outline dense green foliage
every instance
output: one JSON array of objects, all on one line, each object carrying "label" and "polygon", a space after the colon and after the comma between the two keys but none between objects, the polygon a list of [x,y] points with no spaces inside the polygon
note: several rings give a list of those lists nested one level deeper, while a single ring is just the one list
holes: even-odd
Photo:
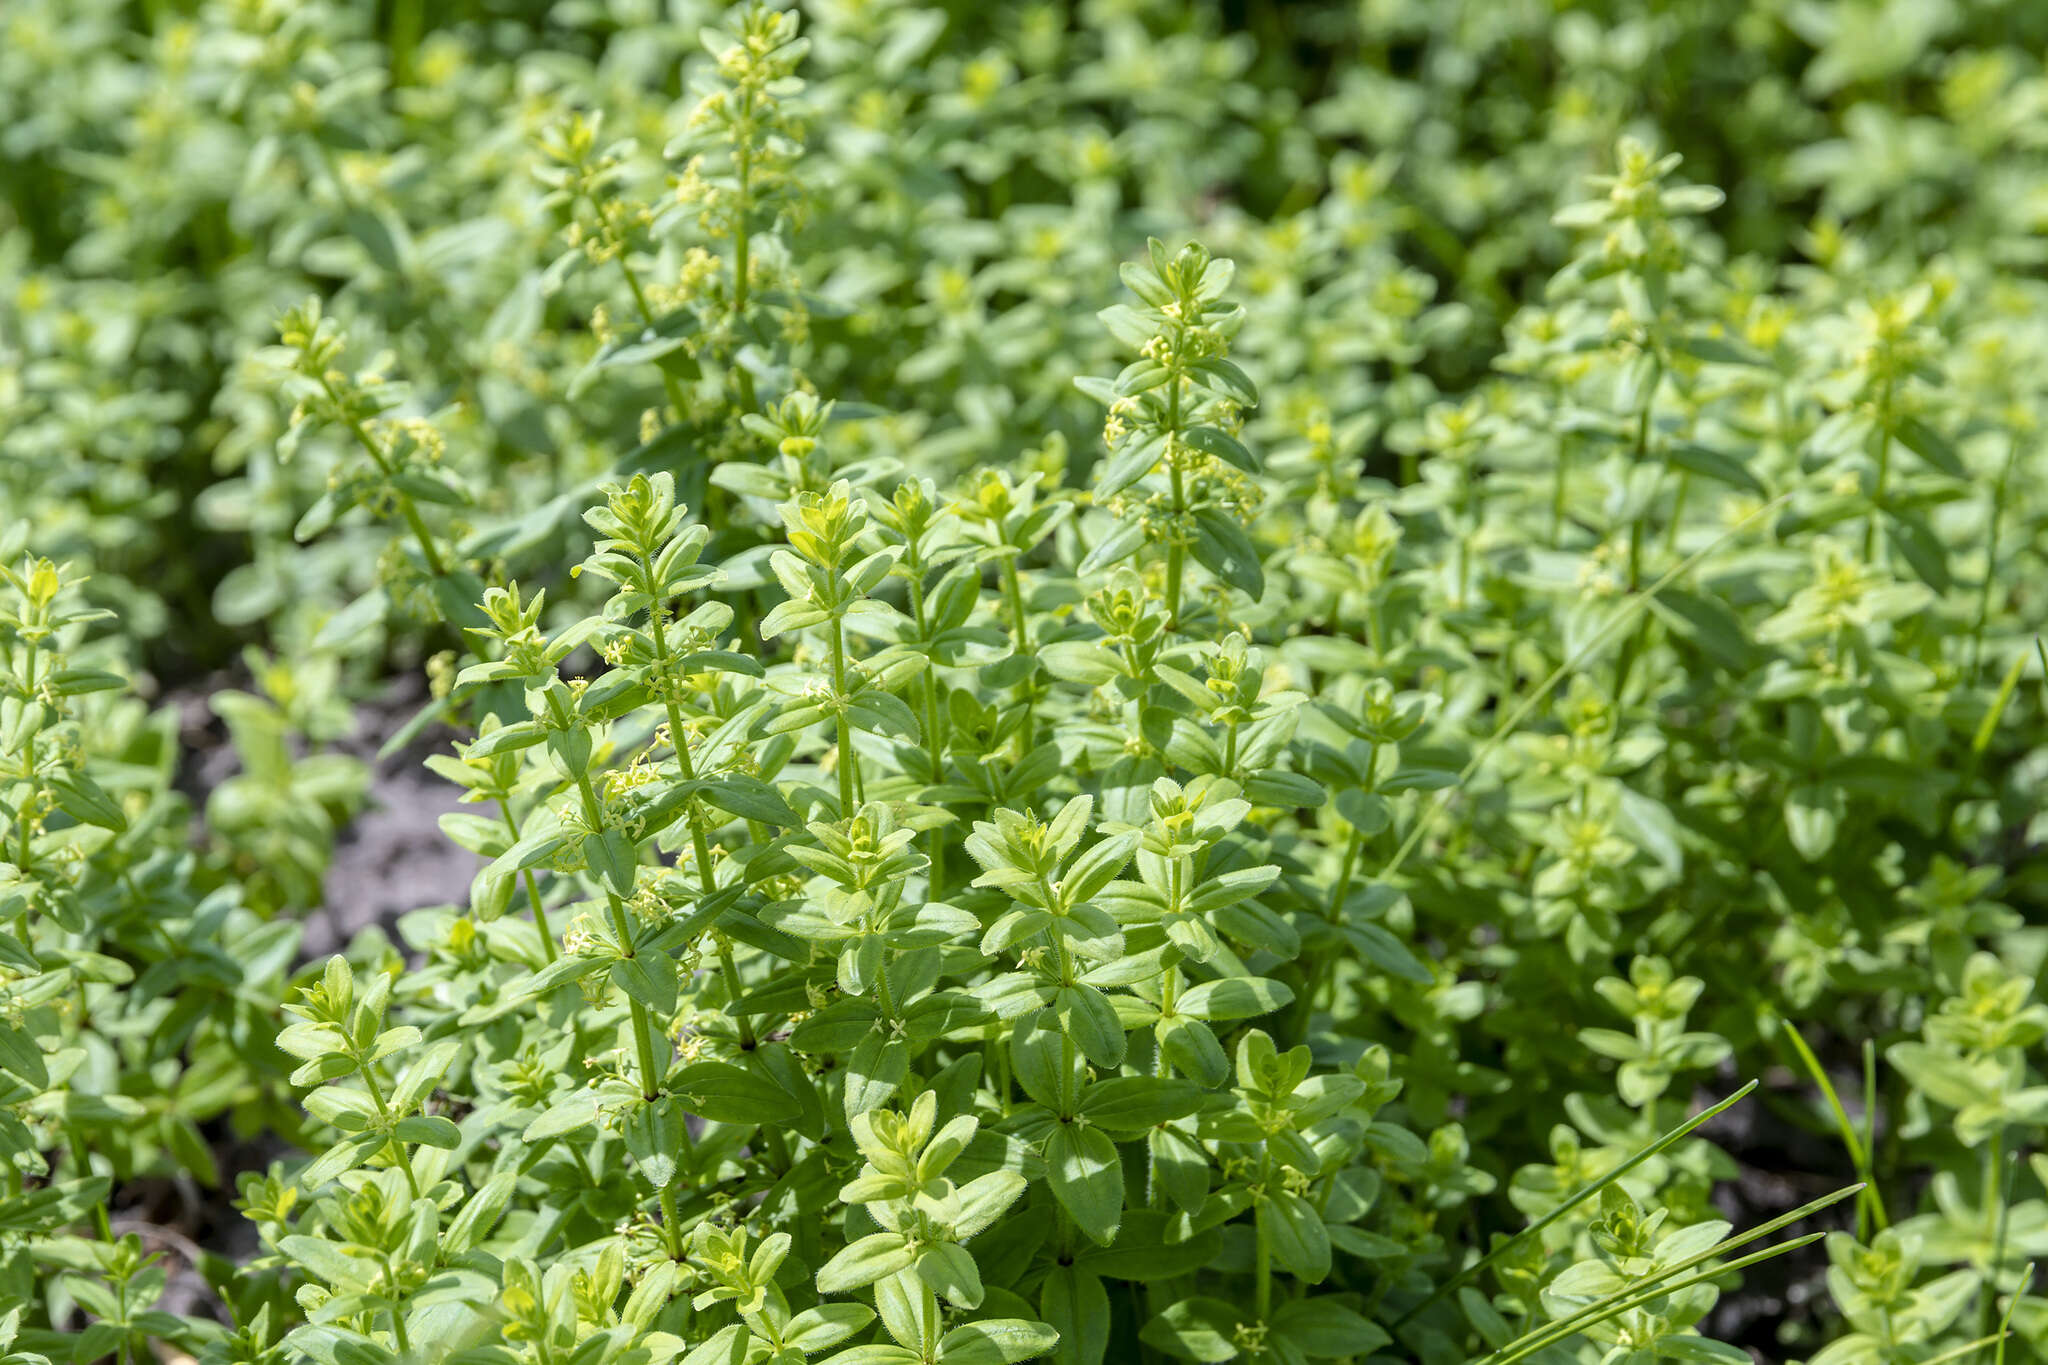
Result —
[{"label": "dense green foliage", "polygon": [[[1002,1362],[1723,1362],[1907,1365],[2048,1357],[2048,1297],[2028,1292],[2048,1242],[2048,936],[2038,825],[2048,734],[2041,670],[2048,395],[2048,8],[2025,0],[1359,0],[1351,4],[652,0],[9,0],[0,10],[0,1325],[0,1359],[510,1365],[998,1365]],[[308,954],[338,838],[376,798],[376,766],[344,742],[394,680],[425,677],[423,710],[371,743],[387,767],[426,746],[471,893]],[[195,775],[193,699],[215,717],[235,762]]]}]

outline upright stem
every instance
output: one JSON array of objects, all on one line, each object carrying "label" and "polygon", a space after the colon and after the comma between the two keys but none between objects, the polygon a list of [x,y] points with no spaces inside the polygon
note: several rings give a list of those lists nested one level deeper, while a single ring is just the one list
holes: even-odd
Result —
[{"label": "upright stem", "polygon": [[[1030,654],[1026,616],[1026,608],[1015,558],[1012,554],[1001,561],[1000,574],[1011,617],[1014,646],[1020,658]],[[1034,694],[1032,679],[1028,678],[1021,684],[1024,699],[1025,716],[1022,733],[1024,751],[1028,752],[1036,743],[1033,709]]]},{"label": "upright stem", "polygon": [[[364,1062],[360,1072],[379,1118],[388,1122],[391,1118],[390,1108],[376,1077],[374,1062]],[[394,1140],[386,1145],[386,1150],[395,1156],[396,1162],[403,1172],[414,1199],[418,1199],[422,1192],[403,1144]]]},{"label": "upright stem", "polygon": [[[629,995],[628,1000],[643,1098],[650,1101],[658,1097],[663,1074],[655,1053],[651,1015],[645,1005]],[[631,923],[622,901],[616,892],[607,888],[608,907],[614,932],[619,941],[622,954],[627,957],[635,956]]]},{"label": "upright stem", "polygon": [[1002,559],[1000,569],[1005,595],[1010,609],[1013,643],[1019,655],[1028,653],[1030,648],[1027,636],[1026,609],[1021,587],[1021,581],[1016,566],[1016,556],[1010,554]]},{"label": "upright stem", "polygon": [[[943,780],[944,756],[938,702],[938,680],[934,671],[935,665],[928,668],[921,681],[924,711],[924,736],[934,786]],[[942,829],[936,827],[928,833],[928,897],[934,902],[943,900],[945,892],[944,859],[944,835]],[[924,567],[920,562],[910,566],[909,593],[919,639],[930,639],[923,579]]]},{"label": "upright stem", "polygon": [[[1338,880],[1333,887],[1325,916],[1333,925],[1340,922],[1363,844],[1363,835],[1356,826],[1351,826]],[[1375,741],[1368,743],[1363,775],[1366,790],[1370,792],[1375,789],[1379,744]]]},{"label": "upright stem", "polygon": [[794,1166],[793,1157],[784,1134],[778,1124],[763,1124],[758,1131],[762,1134],[768,1148],[772,1165],[778,1174],[785,1174]]},{"label": "upright stem", "polygon": [[[1005,1119],[1010,1116],[1013,1104],[1013,1088],[1008,1048],[1004,1046],[992,1046],[986,1054],[992,1057],[995,1075],[995,1087],[1001,1114]],[[997,1041],[990,1037],[989,1042]]]},{"label": "upright stem", "polygon": [[[753,205],[751,195],[752,147],[747,138],[751,133],[754,101],[752,93],[748,91],[743,98],[742,126],[747,130],[735,148],[735,176],[737,184],[737,209],[733,225],[734,239],[734,320],[736,325],[744,321],[750,299],[751,250],[750,231]],[[733,369],[740,406],[749,412],[757,406],[752,373],[735,362]]]},{"label": "upright stem", "polygon": [[[685,783],[696,780],[679,706],[673,694],[674,680],[670,672],[670,653],[663,622],[665,605],[657,601],[650,609],[650,626],[671,743],[677,758],[679,775]],[[694,798],[685,805],[684,819],[689,827],[701,892],[708,899],[716,890],[712,851]],[[757,1042],[750,1020],[740,1007],[741,984],[729,942],[720,942],[721,963],[729,997],[729,1010],[736,1022],[743,1048],[751,1050]]]},{"label": "upright stem", "polygon": [[[419,544],[428,569],[436,577],[444,576],[447,571],[445,563],[412,499],[404,490],[393,485],[392,490],[397,506]],[[386,453],[376,442],[359,419],[349,415],[344,421],[354,439],[371,457],[378,469],[388,480],[395,472]],[[320,384],[330,400],[340,411],[340,400],[333,387],[323,378]]]},{"label": "upright stem", "polygon": [[[71,1153],[79,1174],[83,1178],[89,1178],[93,1175],[90,1153],[82,1134],[74,1129],[69,1135]],[[110,1244],[115,1241],[105,1201],[100,1200],[95,1202],[93,1209],[95,1226],[102,1241]]]},{"label": "upright stem", "polygon": [[[940,735],[940,709],[938,703],[938,680],[928,673],[924,680],[927,740],[935,785],[943,780],[944,772],[943,744]],[[945,893],[945,869],[944,864],[945,842],[943,828],[935,828],[929,833],[928,870],[929,894],[932,901],[942,900]]]},{"label": "upright stem", "polygon": [[[1311,1027],[1318,997],[1322,989],[1332,957],[1329,953],[1311,954],[1303,987],[1288,1016],[1288,1036],[1295,1041],[1303,1040]],[[1363,837],[1355,827],[1350,830],[1337,881],[1333,884],[1325,911],[1325,918],[1331,925],[1341,925],[1343,918],[1343,911],[1363,847]]]},{"label": "upright stem", "polygon": [[1996,1309],[1997,1279],[2005,1251],[2009,1208],[2004,1170],[2005,1132],[2003,1123],[1994,1129],[1986,1154],[1983,1197],[1985,1229],[1991,1240],[1991,1249],[1985,1269],[1984,1286],[1979,1292],[1978,1305],[1979,1334],[1988,1332]]},{"label": "upright stem", "polygon": [[1554,463],[1551,508],[1551,546],[1554,550],[1560,546],[1567,502],[1568,486],[1569,436],[1561,431],[1558,435]]},{"label": "upright stem", "polygon": [[[1255,1253],[1255,1316],[1262,1324],[1270,1317],[1272,1294],[1272,1256],[1268,1219],[1255,1217],[1256,1248]],[[1270,1159],[1267,1163],[1267,1180],[1271,1178]]]},{"label": "upright stem", "polygon": [[1983,638],[1988,624],[1994,582],[1997,574],[2000,535],[2008,483],[2017,458],[2019,443],[2016,436],[2009,439],[2007,457],[1993,491],[1991,508],[1988,520],[1985,569],[1980,586],[1978,608],[1973,628],[1970,662],[1970,676],[1973,680],[1981,664]]},{"label": "upright stem", "polygon": [[742,1048],[750,1051],[758,1044],[750,1020],[740,1007],[743,988],[729,940],[720,940],[719,955],[722,977],[726,986],[729,999],[728,1009],[737,1022]]},{"label": "upright stem", "polygon": [[1629,534],[1627,556],[1627,576],[1628,590],[1633,593],[1639,589],[1641,580],[1641,568],[1645,538],[1645,519],[1639,514],[1631,523]]},{"label": "upright stem", "polygon": [[1173,503],[1173,524],[1168,545],[1166,601],[1169,627],[1177,629],[1180,624],[1180,611],[1185,559],[1185,547],[1180,535],[1179,521],[1185,510],[1186,499],[1183,476],[1178,466],[1171,466],[1170,474]]},{"label": "upright stem", "polygon": [[387,33],[393,86],[408,86],[414,81],[415,56],[424,28],[424,0],[393,0]]},{"label": "upright stem", "polygon": [[[751,254],[750,234],[752,146],[743,139],[735,149],[735,167],[737,186],[737,210],[734,222],[734,309],[736,316],[744,316],[749,302]],[[751,95],[743,102],[748,106],[746,112],[751,115]]]},{"label": "upright stem", "polygon": [[[655,323],[655,317],[642,287],[630,265],[622,244],[617,260],[632,295],[644,328],[651,329]],[[686,411],[684,396],[677,380],[667,369],[656,362],[657,369],[661,375],[665,394],[679,421]]]},{"label": "upright stem", "polygon": [[1691,475],[1686,471],[1681,471],[1678,477],[1672,510],[1664,541],[1664,550],[1667,556],[1677,552],[1679,533],[1683,524],[1682,513],[1690,491]]},{"label": "upright stem", "polygon": [[[1638,415],[1632,465],[1639,465],[1648,458],[1656,392],[1661,379],[1661,365],[1654,367],[1646,388]],[[1649,627],[1650,617],[1646,613],[1624,643],[1618,655],[1613,693],[1616,704],[1622,703],[1633,667]],[[1631,521],[1627,565],[1627,589],[1632,594],[1640,591],[1647,508],[1640,508]]]},{"label": "upright stem", "polygon": [[[1161,1015],[1171,1015],[1179,992],[1181,976],[1178,965],[1168,966],[1161,988]],[[1160,1079],[1171,1079],[1174,1067],[1163,1046],[1157,1050],[1156,1073]]]},{"label": "upright stem", "polygon": [[[1638,415],[1633,462],[1638,465],[1648,458],[1652,420],[1657,388],[1661,378],[1661,366],[1655,366],[1649,380]],[[1642,552],[1647,508],[1639,509],[1632,522],[1629,547],[1628,570],[1628,588],[1632,593],[1640,587]]]},{"label": "upright stem", "polygon": [[855,783],[856,763],[850,723],[845,707],[847,698],[847,674],[842,622],[836,615],[830,620],[829,641],[834,681],[834,694],[838,709],[837,722],[837,772],[842,818],[851,818],[855,810]]},{"label": "upright stem", "polygon": [[[31,865],[33,850],[31,831],[31,820],[25,807],[17,810],[15,825],[18,849],[17,866],[26,872]],[[27,688],[32,694],[35,689],[39,647],[33,639],[25,642],[24,680]],[[32,952],[31,926],[27,911],[23,909],[17,917],[17,934],[24,950]],[[33,763],[26,767],[32,771]]]},{"label": "upright stem", "polygon": [[1873,506],[1865,527],[1863,554],[1866,563],[1875,556],[1879,523],[1882,512],[1893,441],[1890,385],[1887,383],[1879,404],[1879,422],[1880,438],[1878,460],[1872,498]]},{"label": "upright stem", "polygon": [[[1180,523],[1187,511],[1187,500],[1183,474],[1176,458],[1182,426],[1181,377],[1177,370],[1168,380],[1167,451],[1172,498],[1172,526],[1168,548],[1167,579],[1168,625],[1173,628],[1179,628],[1181,598],[1185,561],[1185,546],[1182,539]],[[1180,356],[1186,328],[1177,328],[1171,355]]]},{"label": "upright stem", "polygon": [[1349,833],[1338,879],[1332,889],[1325,917],[1333,924],[1341,921],[1343,910],[1355,872],[1363,841],[1358,829],[1354,826]]},{"label": "upright stem", "polygon": [[665,1243],[670,1259],[679,1262],[685,1258],[681,1237],[680,1218],[673,1182],[662,1185],[658,1193],[658,1198]]},{"label": "upright stem", "polygon": [[1462,610],[1467,606],[1470,582],[1471,541],[1476,528],[1472,525],[1471,514],[1473,479],[1470,465],[1459,467],[1456,501],[1455,574],[1455,593],[1452,604],[1455,609]]},{"label": "upright stem", "polygon": [[[629,994],[627,998],[633,1031],[643,1098],[650,1101],[658,1097],[664,1072],[656,1058],[651,1016],[645,1005]],[[631,921],[621,898],[607,880],[606,891],[609,916],[621,956],[629,958],[637,955]],[[586,773],[578,773],[577,778],[587,823],[593,834],[603,828],[603,808]]]},{"label": "upright stem", "polygon": [[2003,1210],[2001,1167],[2003,1163],[2005,1127],[2001,1124],[1993,1130],[1986,1152],[1984,1170],[1984,1188],[1982,1194],[1983,1215],[1986,1233],[1994,1233]]},{"label": "upright stem", "polygon": [[[677,758],[679,775],[686,782],[694,781],[696,776],[679,707],[673,692],[674,681],[670,669],[671,658],[663,621],[665,605],[656,602],[650,609],[650,625],[671,744]],[[689,826],[700,886],[707,898],[716,890],[712,852],[693,798],[685,807],[685,819]],[[653,567],[648,563],[647,567],[651,577]]]},{"label": "upright stem", "polygon": [[[542,944],[545,961],[552,963],[558,958],[558,948],[549,924],[536,881],[531,869],[525,869],[522,875],[529,902]],[[514,842],[521,837],[520,829],[507,801],[501,797],[498,802],[503,819]]]}]

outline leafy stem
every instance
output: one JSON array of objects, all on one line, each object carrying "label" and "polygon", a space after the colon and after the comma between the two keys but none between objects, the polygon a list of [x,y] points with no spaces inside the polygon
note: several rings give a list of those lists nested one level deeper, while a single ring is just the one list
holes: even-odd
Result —
[{"label": "leafy stem", "polygon": [[[359,1064],[359,1071],[380,1120],[387,1128],[394,1123],[394,1118],[375,1072],[375,1063],[366,1059]],[[418,1200],[422,1192],[403,1144],[394,1139],[386,1145],[386,1151],[403,1173],[413,1197]]]},{"label": "leafy stem", "polygon": [[[660,1095],[663,1075],[654,1047],[654,1030],[650,1011],[641,1001],[629,994],[627,998],[637,1060],[642,1098],[651,1102]],[[608,913],[620,958],[630,959],[638,955],[631,918],[620,895],[607,879],[605,890]],[[593,835],[601,834],[605,827],[602,804],[595,791],[587,771],[579,771],[576,776],[586,821]]]},{"label": "leafy stem", "polygon": [[[545,961],[550,963],[558,959],[559,953],[557,942],[550,926],[534,874],[530,869],[522,869],[521,876],[538,932]],[[512,812],[509,802],[502,796],[496,801],[512,841],[516,844],[522,836],[519,825]]]},{"label": "leafy stem", "polygon": [[340,396],[329,379],[323,375],[318,382],[336,411],[343,414],[344,424],[356,441],[371,458],[388,485],[401,515],[416,538],[429,572],[437,578],[447,575],[446,564],[413,500],[407,492],[393,481],[396,473],[387,453],[370,434],[361,420],[347,411]]},{"label": "leafy stem", "polygon": [[857,759],[853,743],[851,719],[848,713],[848,675],[842,619],[835,614],[829,621],[828,636],[833,678],[837,733],[836,766],[842,818],[851,818],[856,808],[857,776]]}]

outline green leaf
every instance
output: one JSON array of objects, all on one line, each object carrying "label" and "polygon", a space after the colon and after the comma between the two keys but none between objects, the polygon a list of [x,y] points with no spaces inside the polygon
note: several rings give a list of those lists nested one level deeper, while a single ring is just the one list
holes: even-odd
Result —
[{"label": "green leaf", "polygon": [[41,681],[49,691],[59,696],[75,696],[104,691],[125,690],[128,686],[128,679],[118,673],[92,668],[66,667],[54,671]]},{"label": "green leaf", "polygon": [[1155,1178],[1175,1206],[1189,1213],[1199,1212],[1207,1200],[1211,1170],[1207,1150],[1190,1136],[1171,1128],[1157,1128],[1147,1134],[1148,1153]]},{"label": "green leaf", "polygon": [[1714,663],[1732,672],[1747,672],[1757,651],[1751,642],[1739,616],[1722,601],[1674,586],[1668,586],[1649,601],[1650,608],[1677,635],[1699,649]]},{"label": "green leaf", "polygon": [[1178,1359],[1205,1365],[1217,1365],[1238,1358],[1237,1329],[1242,1319],[1236,1309],[1221,1299],[1194,1297],[1177,1302],[1149,1321],[1139,1334],[1143,1342]]},{"label": "green leaf", "polygon": [[665,954],[657,952],[638,952],[633,957],[619,959],[612,964],[610,975],[612,982],[629,997],[664,1018],[673,1013],[677,1006],[678,986],[674,961]]},{"label": "green leaf", "polygon": [[1269,1189],[1267,1197],[1257,1205],[1256,1216],[1258,1227],[1268,1243],[1276,1263],[1298,1278],[1309,1283],[1320,1283],[1328,1274],[1331,1267],[1331,1245],[1321,1217],[1307,1201],[1287,1191]]},{"label": "green leaf", "polygon": [[1182,439],[1191,447],[1250,473],[1258,474],[1263,472],[1263,464],[1253,452],[1230,434],[1212,426],[1196,425],[1182,431]]},{"label": "green leaf", "polygon": [[1103,1132],[1075,1121],[1058,1124],[1047,1137],[1044,1155],[1048,1182],[1056,1198],[1086,1235],[1106,1247],[1113,1242],[1123,1213],[1123,1174],[1117,1147]]},{"label": "green leaf", "polygon": [[525,1127],[521,1135],[522,1142],[537,1143],[578,1131],[595,1123],[601,1114],[591,1095],[581,1091],[574,1091],[559,1100]]},{"label": "green leaf", "polygon": [[1016,1319],[990,1319],[966,1324],[947,1332],[940,1342],[940,1358],[944,1365],[1011,1365],[1039,1358],[1051,1351],[1061,1338],[1061,1333],[1048,1325]]},{"label": "green leaf", "polygon": [[1191,368],[1199,376],[1220,393],[1246,408],[1257,406],[1258,401],[1257,390],[1245,372],[1232,362],[1219,356],[1196,361]]},{"label": "green leaf", "polygon": [[836,1344],[873,1322],[875,1313],[864,1305],[853,1303],[822,1303],[795,1315],[783,1335],[784,1345],[805,1355],[815,1354]]},{"label": "green leaf", "polygon": [[376,588],[358,597],[347,606],[330,616],[315,635],[311,647],[316,650],[331,650],[349,653],[360,637],[383,622],[388,606],[388,596],[382,588]]},{"label": "green leaf", "polygon": [[[823,1365],[922,1365],[923,1359],[917,1352],[904,1347],[885,1343],[876,1343],[856,1346],[828,1357]],[[744,1354],[736,1351],[729,1360],[721,1359],[703,1365],[744,1365]],[[736,1344],[745,1340],[744,1329],[734,1328],[741,1334],[733,1338]],[[693,1354],[683,1365],[700,1365]]]},{"label": "green leaf", "polygon": [[[1744,1365],[1754,1359],[1749,1352],[1739,1347],[1703,1336],[1680,1333],[1666,1333],[1658,1339],[1655,1349],[1660,1357],[1692,1362],[1696,1365]],[[1844,1358],[1831,1352],[1830,1360],[1839,1362]]]},{"label": "green leaf", "polygon": [[1101,1127],[1134,1133],[1194,1113],[1201,1105],[1202,1093],[1184,1080],[1168,1080],[1151,1077],[1115,1077],[1087,1086],[1080,1108],[1082,1117]]},{"label": "green leaf", "polygon": [[1790,841],[1799,854],[1809,862],[1819,861],[1833,847],[1840,822],[1846,812],[1846,800],[1841,788],[1831,783],[1808,783],[1797,784],[1787,792],[1784,803],[1784,817]]},{"label": "green leaf", "polygon": [[528,720],[506,725],[473,741],[464,747],[463,752],[466,757],[478,759],[539,744],[547,739],[548,731],[537,722]]},{"label": "green leaf", "polygon": [[1352,918],[1340,925],[1340,931],[1362,957],[1385,972],[1420,985],[1433,984],[1435,977],[1407,946],[1381,925]]},{"label": "green leaf", "polygon": [[[1119,275],[1123,283],[1146,304],[1154,308],[1161,308],[1176,301],[1176,295],[1161,278],[1158,272],[1139,263],[1126,261],[1119,265]],[[1127,313],[1134,312],[1126,306],[1118,305]]]},{"label": "green leaf", "polygon": [[1220,1085],[1229,1072],[1228,1060],[1213,1032],[1201,1021],[1181,1015],[1160,1021],[1158,1032],[1161,1047],[1178,1070],[1207,1086]]},{"label": "green leaf", "polygon": [[921,741],[921,729],[910,707],[899,698],[879,688],[865,688],[855,694],[848,704],[848,718],[855,728],[866,732],[884,735],[915,743]]},{"label": "green leaf", "polygon": [[1078,1055],[1069,1068],[1060,1032],[1046,1012],[1034,1011],[1019,1019],[1010,1044],[1012,1061],[1018,1083],[1032,1099],[1059,1114],[1071,1117],[1066,1108],[1077,1092],[1080,1071]]},{"label": "green leaf", "polygon": [[799,1116],[802,1106],[780,1086],[752,1072],[727,1063],[708,1061],[688,1065],[674,1075],[669,1088],[683,1097],[692,1113],[716,1122],[739,1124],[783,1123]]},{"label": "green leaf", "polygon": [[1265,581],[1259,555],[1242,528],[1231,516],[1217,508],[1205,507],[1195,513],[1195,536],[1192,548],[1196,560],[1220,580],[1255,600],[1263,597]]},{"label": "green leaf", "polygon": [[1732,365],[1757,366],[1766,363],[1763,357],[1745,346],[1725,337],[1691,336],[1680,340],[1676,349],[1697,359],[1711,363]]},{"label": "green leaf", "polygon": [[1148,391],[1166,382],[1173,374],[1165,367],[1149,360],[1140,360],[1126,367],[1116,378],[1114,390],[1118,397],[1131,397]]},{"label": "green leaf", "polygon": [[958,1308],[971,1309],[981,1306],[986,1292],[972,1254],[956,1243],[939,1241],[926,1244],[918,1254],[915,1266],[916,1276],[940,1298]]},{"label": "green leaf", "polygon": [[48,782],[60,809],[81,823],[118,832],[127,829],[128,821],[120,806],[100,785],[84,772],[72,771],[54,777]]},{"label": "green leaf", "polygon": [[339,1245],[313,1236],[289,1235],[278,1239],[278,1249],[293,1261],[311,1271],[328,1285],[339,1291],[367,1291],[383,1274],[381,1260],[350,1255]]},{"label": "green leaf", "polygon": [[1941,435],[1918,417],[1906,416],[1898,419],[1893,431],[1899,440],[1924,461],[1941,472],[1957,479],[1969,479],[1969,472],[1955,448]]},{"label": "green leaf", "polygon": [[399,1121],[393,1130],[394,1136],[401,1141],[416,1143],[452,1151],[460,1142],[460,1134],[455,1124],[446,1117],[416,1115]]},{"label": "green leaf", "polygon": [[582,852],[591,869],[602,877],[607,886],[622,896],[630,896],[633,891],[637,865],[633,844],[622,828],[612,826],[583,837]]},{"label": "green leaf", "polygon": [[1076,1266],[1109,1278],[1140,1282],[1154,1282],[1196,1272],[1213,1261],[1222,1242],[1221,1234],[1213,1230],[1190,1235],[1181,1240],[1167,1240],[1179,1232],[1178,1221],[1159,1211],[1141,1209],[1129,1211],[1112,1248],[1086,1250],[1076,1260]]},{"label": "green leaf", "polygon": [[332,525],[340,513],[346,510],[352,503],[345,503],[335,490],[325,490],[294,526],[293,541],[303,544],[317,537]]},{"label": "green leaf", "polygon": [[1045,670],[1055,678],[1088,686],[1098,686],[1124,674],[1125,670],[1120,660],[1106,648],[1093,642],[1077,641],[1060,641],[1042,647],[1038,657]]},{"label": "green leaf", "polygon": [[1073,1265],[1056,1265],[1048,1272],[1040,1289],[1038,1310],[1048,1327],[1057,1333],[1058,1341],[1052,1357],[1056,1365],[1101,1365],[1106,1354],[1112,1323],[1109,1301],[1101,1279]]},{"label": "green leaf", "polygon": [[1083,983],[1060,988],[1055,995],[1052,1009],[1062,1030],[1071,1036],[1084,1055],[1098,1066],[1113,1067],[1121,1063],[1126,1050],[1126,1035],[1114,1008],[1099,990]]},{"label": "green leaf", "polygon": [[848,1118],[886,1104],[909,1075],[909,1052],[904,1042],[879,1031],[869,1035],[857,1046],[847,1064],[847,1078],[844,1085],[844,1108]]},{"label": "green leaf", "polygon": [[1282,1306],[1272,1318],[1273,1329],[1286,1338],[1305,1355],[1316,1358],[1332,1358],[1369,1355],[1392,1340],[1387,1332],[1357,1312],[1324,1295],[1292,1301]]},{"label": "green leaf", "polygon": [[844,1294],[911,1267],[915,1260],[915,1252],[903,1236],[892,1232],[879,1232],[851,1241],[826,1262],[817,1273],[816,1284],[819,1291],[826,1294]]},{"label": "green leaf", "polygon": [[50,1078],[43,1055],[34,1038],[25,1029],[10,1021],[0,1020],[0,1066],[27,1081],[39,1091],[50,1086]]},{"label": "green leaf", "polygon": [[1303,808],[1311,809],[1323,806],[1329,799],[1326,789],[1311,777],[1279,769],[1268,769],[1252,775],[1245,784],[1245,796],[1255,804],[1280,807],[1284,809]]},{"label": "green leaf", "polygon": [[1266,978],[1250,977],[1227,977],[1218,980],[1200,983],[1186,990],[1175,1004],[1178,1011],[1201,1019],[1230,1020],[1257,1017],[1282,1008],[1293,1001],[1293,992],[1283,983]]},{"label": "green leaf", "polygon": [[1764,485],[1733,455],[1691,443],[1679,443],[1667,450],[1668,461],[1678,469],[1762,496],[1767,492]]},{"label": "green leaf", "polygon": [[1067,870],[1059,888],[1063,902],[1072,905],[1090,900],[1120,874],[1137,850],[1140,838],[1138,832],[1126,832],[1103,839],[1081,854]]},{"label": "green leaf", "polygon": [[772,785],[760,779],[743,775],[734,775],[706,781],[701,789],[705,801],[740,818],[785,828],[800,824],[801,820]]},{"label": "green leaf", "polygon": [[[1166,438],[1163,433],[1138,433],[1127,438],[1102,467],[1093,492],[1097,503],[1106,502],[1146,476],[1166,453]],[[1108,567],[1126,557],[1144,541],[1142,526],[1135,518],[1123,524],[1106,542],[1112,548],[1091,553],[1078,568],[1081,573],[1092,573]]]},{"label": "green leaf", "polygon": [[1884,521],[1885,536],[1921,580],[1937,593],[1948,593],[1955,584],[1948,564],[1948,550],[1941,538],[1925,520],[1918,516],[1894,508]]}]

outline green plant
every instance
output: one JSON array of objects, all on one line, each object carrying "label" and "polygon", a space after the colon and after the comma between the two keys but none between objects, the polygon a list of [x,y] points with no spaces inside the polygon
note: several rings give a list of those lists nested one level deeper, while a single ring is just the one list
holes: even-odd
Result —
[{"label": "green plant", "polygon": [[[17,0],[0,22],[0,509],[0,1349],[11,1359],[746,1365],[1155,1361],[1957,1361],[2048,1352],[2042,969],[2041,358],[2042,12],[2030,5],[1248,4],[453,3],[442,6]],[[347,913],[329,864],[422,748],[468,897],[362,927],[331,957],[301,960],[301,922]]]}]

